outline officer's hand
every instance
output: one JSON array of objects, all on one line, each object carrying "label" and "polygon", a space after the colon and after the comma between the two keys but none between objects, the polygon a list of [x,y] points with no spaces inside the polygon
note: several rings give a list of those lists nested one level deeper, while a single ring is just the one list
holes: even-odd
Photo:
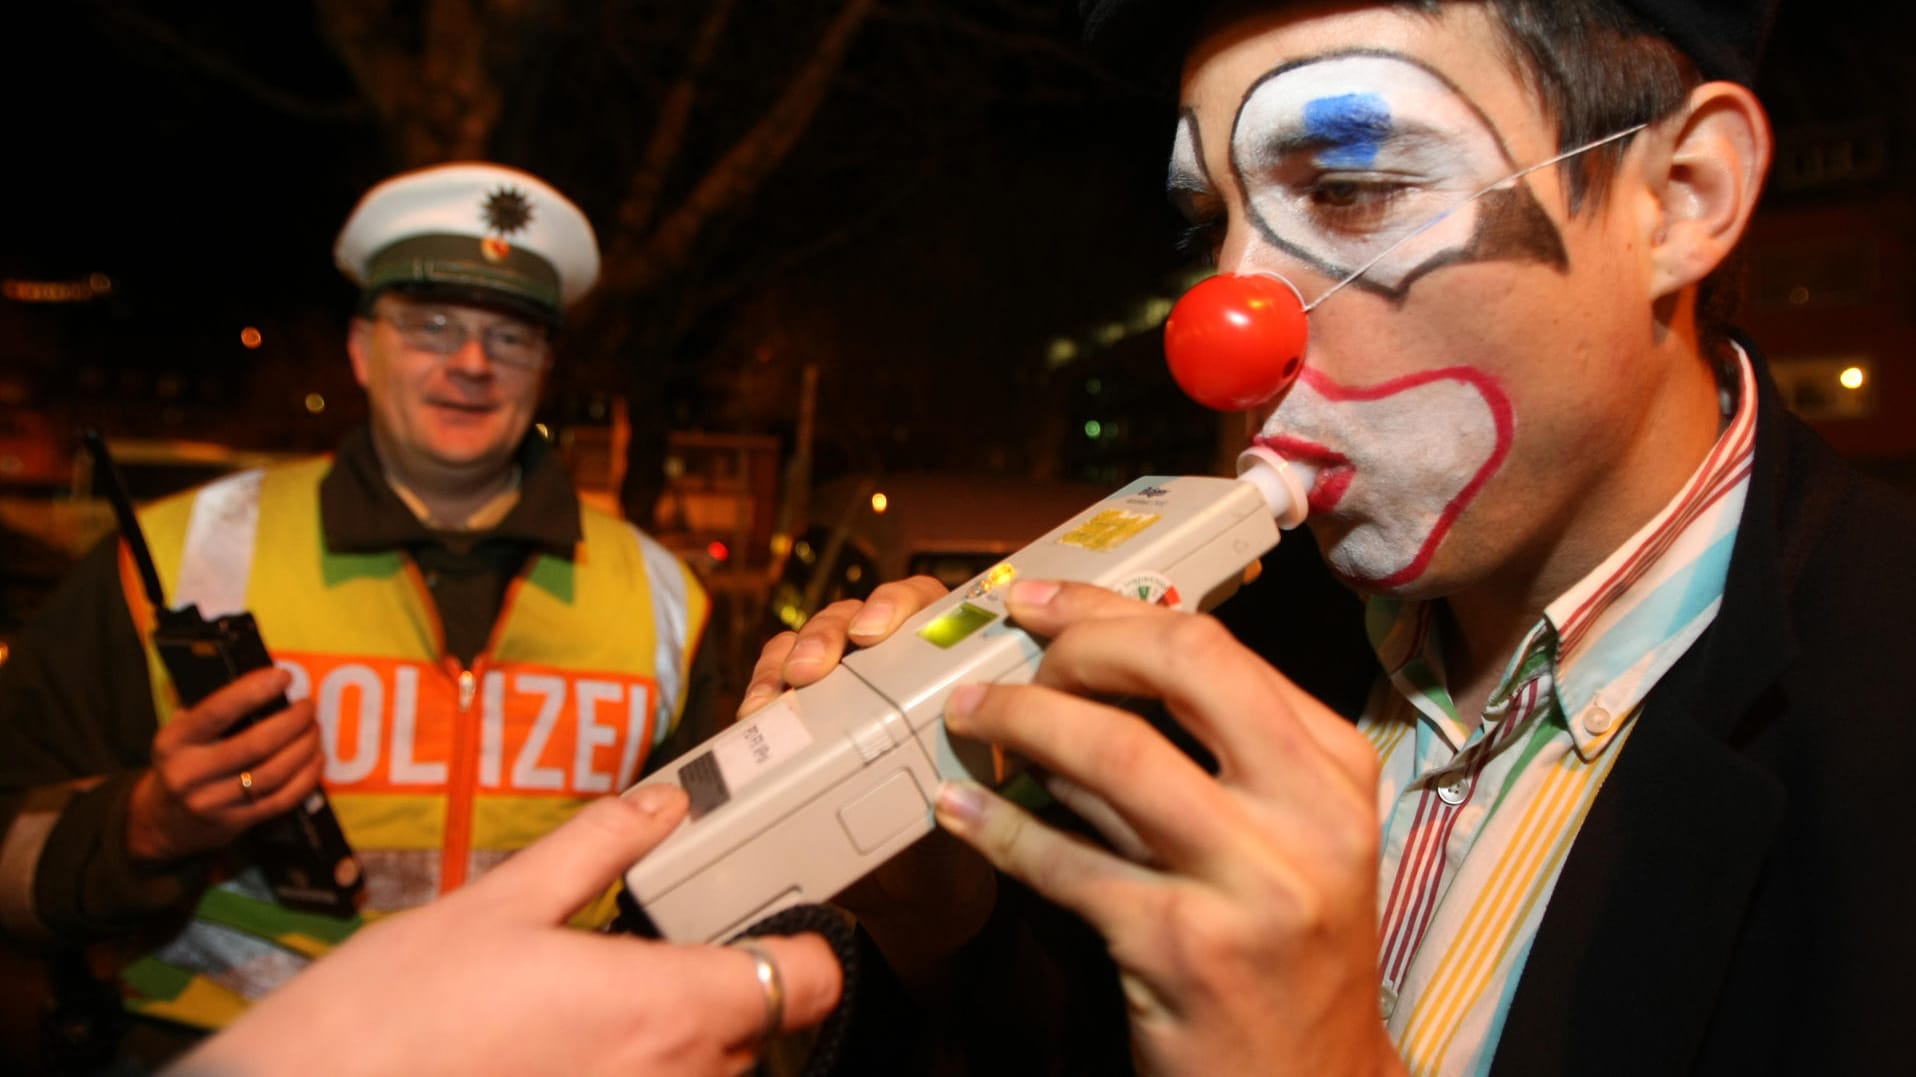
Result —
[{"label": "officer's hand", "polygon": [[867,599],[835,602],[813,616],[797,631],[780,633],[764,645],[737,713],[742,716],[758,709],[787,689],[816,682],[837,666],[849,643],[868,647],[888,637],[906,619],[947,594],[946,587],[934,578],[922,575],[878,585]]},{"label": "officer's hand", "polygon": [[256,823],[292,809],[319,784],[323,762],[313,702],[304,699],[228,738],[224,734],[233,723],[286,691],[292,679],[285,671],[273,668],[250,672],[193,707],[179,711],[154,737],[151,765],[137,782],[131,796],[127,834],[128,854],[137,861],[161,863],[223,847]]},{"label": "officer's hand", "polygon": [[[473,883],[426,906],[381,919],[289,982],[178,1063],[178,1074],[239,1074],[306,1070],[342,1073],[577,1074],[733,1074],[748,1070],[761,1049],[771,1008],[750,954],[733,947],[671,944],[568,928],[564,922],[672,830],[688,808],[683,791],[669,785],[640,785],[624,796],[597,799],[569,821]],[[757,939],[776,966],[782,991],[778,1030],[805,1028],[828,1017],[842,990],[842,972],[823,938],[803,935]]]}]

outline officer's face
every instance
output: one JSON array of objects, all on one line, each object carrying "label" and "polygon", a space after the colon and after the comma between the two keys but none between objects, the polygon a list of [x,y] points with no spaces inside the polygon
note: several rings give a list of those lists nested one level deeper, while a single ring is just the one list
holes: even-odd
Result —
[{"label": "officer's face", "polygon": [[387,293],[376,301],[372,317],[355,319],[348,341],[356,377],[367,393],[377,441],[389,465],[414,480],[487,482],[507,468],[533,419],[544,378],[547,357],[546,330],[532,323],[481,307],[421,301]]},{"label": "officer's face", "polygon": [[[1571,217],[1558,169],[1545,168],[1473,202],[1470,195],[1557,153],[1556,130],[1512,68],[1495,27],[1478,5],[1447,5],[1435,16],[1388,7],[1339,7],[1241,18],[1208,34],[1187,58],[1180,123],[1169,164],[1172,198],[1206,233],[1221,271],[1281,273],[1310,301],[1380,254],[1373,268],[1312,312],[1305,372],[1288,396],[1259,414],[1259,440],[1321,468],[1310,523],[1333,570],[1362,590],[1444,595],[1500,572],[1533,570],[1581,515],[1618,511],[1611,495],[1642,426],[1634,406],[1657,382],[1646,344],[1652,334],[1650,290],[1629,219],[1644,208],[1640,190],[1621,175],[1606,206]],[[1420,234],[1416,228],[1457,205],[1462,207]]]}]

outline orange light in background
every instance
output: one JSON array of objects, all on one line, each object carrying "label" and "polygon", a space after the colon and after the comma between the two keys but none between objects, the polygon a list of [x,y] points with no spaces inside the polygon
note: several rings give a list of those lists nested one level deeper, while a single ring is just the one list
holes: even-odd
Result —
[{"label": "orange light in background", "polygon": [[888,499],[886,494],[882,492],[876,492],[872,494],[870,503],[872,510],[875,514],[883,514],[888,509]]},{"label": "orange light in background", "polygon": [[248,325],[242,329],[239,336],[243,346],[250,350],[260,348],[262,341],[262,335],[258,329]]},{"label": "orange light in background", "polygon": [[705,551],[714,561],[723,562],[729,558],[729,550],[725,543],[715,540],[708,544]]},{"label": "orange light in background", "polygon": [[304,407],[309,413],[317,415],[323,412],[326,407],[325,398],[320,393],[312,392],[306,395],[304,399]]},{"label": "orange light in background", "polygon": [[45,281],[14,279],[7,279],[0,283],[0,296],[19,302],[36,303],[58,303],[81,302],[95,299],[99,293],[88,281]]},{"label": "orange light in background", "polygon": [[1862,388],[1866,381],[1866,373],[1861,367],[1851,366],[1841,371],[1838,380],[1843,387],[1850,390],[1856,390]]}]

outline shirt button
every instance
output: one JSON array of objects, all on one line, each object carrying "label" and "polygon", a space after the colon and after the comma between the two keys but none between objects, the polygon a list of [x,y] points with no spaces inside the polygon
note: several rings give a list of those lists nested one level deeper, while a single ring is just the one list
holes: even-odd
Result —
[{"label": "shirt button", "polygon": [[1439,787],[1438,794],[1441,801],[1447,805],[1456,806],[1464,801],[1469,790],[1469,784],[1467,778],[1459,778]]},{"label": "shirt button", "polygon": [[1587,733],[1593,736],[1601,736],[1612,726],[1613,718],[1610,712],[1600,706],[1592,706],[1583,713],[1581,721],[1583,726]]},{"label": "shirt button", "polygon": [[1397,994],[1388,986],[1380,984],[1379,1001],[1380,1016],[1387,1021],[1393,1014],[1397,1001]]}]

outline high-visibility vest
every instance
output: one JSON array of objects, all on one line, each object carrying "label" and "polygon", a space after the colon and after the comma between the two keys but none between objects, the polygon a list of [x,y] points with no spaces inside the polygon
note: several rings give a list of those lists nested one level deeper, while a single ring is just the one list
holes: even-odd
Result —
[{"label": "high-visibility vest", "polygon": [[[195,604],[205,618],[250,609],[274,661],[293,675],[290,697],[315,699],[325,758],[323,783],[344,832],[365,867],[367,915],[411,907],[457,887],[563,822],[590,800],[628,787],[680,718],[689,666],[708,612],[708,597],[688,568],[661,545],[622,520],[582,506],[583,541],[570,559],[536,552],[509,586],[486,646],[467,668],[446,654],[434,604],[417,567],[401,552],[339,553],[324,549],[318,488],[331,463],[320,459],[240,473],[142,510],[141,521],[171,604]],[[186,932],[124,970],[132,1009],[208,1027],[220,1026],[360,924],[279,907],[254,871],[210,887]],[[157,654],[148,647],[156,710],[164,724],[178,706]],[[122,550],[123,585],[143,630],[153,623],[131,561]],[[603,922],[611,913],[604,900],[578,920]]]}]

